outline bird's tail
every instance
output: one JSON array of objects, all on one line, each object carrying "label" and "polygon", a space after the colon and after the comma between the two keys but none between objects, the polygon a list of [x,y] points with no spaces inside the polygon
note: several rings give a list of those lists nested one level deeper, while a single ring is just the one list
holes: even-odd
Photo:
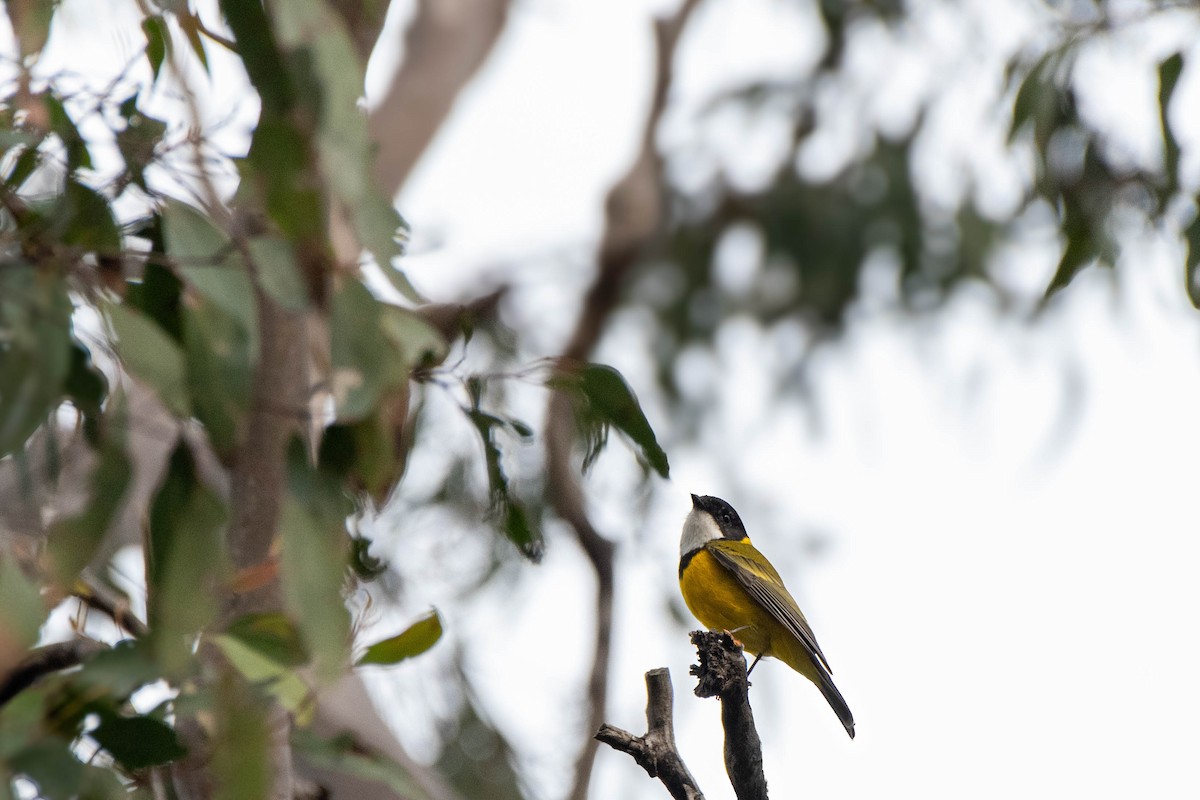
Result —
[{"label": "bird's tail", "polygon": [[839,718],[851,739],[855,737],[855,725],[853,716],[846,702],[828,675],[822,675],[818,685],[821,692]]}]

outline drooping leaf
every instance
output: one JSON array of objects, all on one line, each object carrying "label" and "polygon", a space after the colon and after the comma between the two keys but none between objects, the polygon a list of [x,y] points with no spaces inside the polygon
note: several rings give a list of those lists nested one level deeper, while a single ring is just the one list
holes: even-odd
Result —
[{"label": "drooping leaf", "polygon": [[257,269],[256,278],[259,285],[283,307],[292,310],[302,310],[307,307],[308,301],[307,292],[299,269],[296,263],[291,244],[286,240],[272,236],[259,236],[250,240],[249,249]]},{"label": "drooping leaf", "polygon": [[245,266],[228,237],[197,210],[179,201],[169,199],[163,211],[163,221],[168,254],[175,260],[182,275],[204,296],[230,315],[253,337],[257,334],[253,287]]},{"label": "drooping leaf", "polygon": [[448,344],[440,332],[419,315],[411,310],[390,304],[383,304],[381,323],[383,331],[396,346],[400,353],[404,366],[408,370],[440,364],[446,358],[449,348]]},{"label": "drooping leaf", "polygon": [[245,416],[250,406],[252,390],[252,372],[258,351],[257,343],[250,334],[234,317],[205,298],[198,298],[183,310],[184,345],[187,361],[189,391],[193,399],[196,417],[203,423],[216,452],[224,458],[232,457],[240,441]]},{"label": "drooping leaf", "polygon": [[69,741],[53,737],[42,737],[32,741],[8,758],[8,768],[13,773],[27,778],[36,785],[40,796],[52,800],[68,800],[78,794],[83,775],[83,766],[71,751]]},{"label": "drooping leaf", "polygon": [[64,392],[78,410],[85,415],[98,416],[101,412],[101,405],[107,394],[107,380],[101,371],[93,364],[90,353],[86,347],[74,338],[71,345],[71,354],[69,371],[64,383]]},{"label": "drooping leaf", "polygon": [[124,701],[138,689],[163,678],[162,673],[154,663],[146,643],[138,640],[124,640],[90,658],[71,680],[84,692],[104,695],[119,703]]},{"label": "drooping leaf", "polygon": [[110,304],[105,308],[110,325],[117,338],[116,352],[131,373],[155,391],[165,406],[179,416],[188,416],[192,407],[187,389],[184,353],[178,344],[150,319],[127,305]]},{"label": "drooping leaf", "polygon": [[121,507],[132,476],[132,471],[125,449],[124,439],[120,432],[124,430],[124,411],[118,402],[116,409],[110,407],[96,447],[97,464],[90,476],[90,502],[79,514],[55,521],[47,537],[52,572],[60,586],[68,587],[73,585],[78,575],[90,562]]},{"label": "drooping leaf", "polygon": [[433,646],[441,637],[443,630],[439,614],[435,610],[414,623],[401,633],[370,645],[356,663],[357,666],[370,665],[393,665],[412,657],[422,654]]},{"label": "drooping leaf", "polygon": [[[115,132],[116,145],[124,161],[127,173],[132,182],[145,191],[149,191],[145,176],[145,171],[155,159],[156,151],[168,127],[163,121],[150,116],[139,109],[139,94],[135,92],[119,105],[119,111],[125,122],[125,126]],[[163,252],[163,247],[155,247],[156,252]]]},{"label": "drooping leaf", "polygon": [[1165,206],[1165,200],[1171,196],[1177,188],[1179,183],[1178,173],[1180,150],[1178,142],[1168,118],[1169,107],[1183,66],[1183,55],[1177,52],[1162,62],[1158,70],[1159,84],[1158,105],[1164,145],[1164,171],[1168,182],[1163,194],[1164,202],[1160,202],[1160,207]]},{"label": "drooping leaf", "polygon": [[353,507],[336,478],[309,465],[302,446],[298,444],[289,452],[289,491],[283,505],[279,529],[282,546],[282,580],[286,607],[296,621],[313,660],[314,671],[320,681],[335,680],[343,666],[343,658],[349,639],[349,616],[341,595],[346,572],[348,538],[345,522]]},{"label": "drooping leaf", "polygon": [[316,768],[344,774],[381,784],[400,797],[425,800],[430,796],[400,765],[345,736],[329,739],[321,738],[309,730],[293,729],[292,742],[296,751],[303,756],[304,761]]},{"label": "drooping leaf", "polygon": [[1189,298],[1195,308],[1200,308],[1200,265],[1200,212],[1195,217],[1185,230],[1184,235],[1186,246],[1185,271],[1185,287]]},{"label": "drooping leaf", "polygon": [[508,478],[502,463],[502,454],[496,439],[496,430],[505,427],[505,420],[481,410],[478,406],[479,392],[477,386],[471,391],[473,406],[464,410],[480,436],[484,451],[492,516],[498,523],[508,539],[527,557],[536,564],[544,554],[544,541],[540,532],[530,522],[522,503],[510,490]]},{"label": "drooping leaf", "polygon": [[122,245],[120,232],[108,200],[95,190],[72,179],[67,179],[63,194],[58,197],[57,226],[61,228],[61,242],[101,255],[115,255],[121,253]]},{"label": "drooping leaf", "polygon": [[[237,800],[272,797],[272,768],[270,719],[263,694],[258,688],[231,674],[224,674],[217,685],[215,705],[216,731],[213,737],[211,768],[215,785],[211,796],[216,800]],[[255,652],[229,637],[217,637],[217,644],[224,651],[226,646],[242,650],[251,657],[258,657]]]},{"label": "drooping leaf", "polygon": [[145,18],[142,22],[141,27],[146,39],[146,48],[145,53],[152,72],[152,80],[157,80],[167,49],[171,45],[165,19],[160,15],[153,15]]},{"label": "drooping leaf", "polygon": [[551,379],[558,385],[575,390],[577,420],[585,441],[586,451],[584,462],[585,471],[595,461],[606,442],[608,427],[614,427],[626,436],[636,447],[639,457],[663,478],[669,477],[669,466],[666,454],[662,449],[632,389],[617,370],[604,364],[588,364],[576,373]]},{"label": "drooping leaf", "polygon": [[195,13],[185,8],[182,12],[175,15],[181,30],[183,31],[193,52],[206,72],[211,72],[200,28],[200,21]]},{"label": "drooping leaf", "polygon": [[100,724],[90,732],[90,736],[127,770],[138,770],[176,760],[185,755],[187,751],[181,744],[173,729],[161,721],[147,716],[125,716],[110,713],[102,714]]},{"label": "drooping leaf", "polygon": [[171,455],[166,476],[151,506],[147,561],[147,613],[156,660],[168,675],[183,676],[190,670],[192,645],[196,636],[216,620],[216,595],[225,573],[221,534],[228,513],[220,499],[200,481],[188,445],[181,441]]},{"label": "drooping leaf", "polygon": [[0,556],[0,647],[0,674],[4,674],[26,654],[27,649],[37,642],[39,629],[46,616],[46,611],[36,584],[24,575],[11,556]]},{"label": "drooping leaf", "polygon": [[66,151],[66,161],[69,174],[74,174],[79,168],[92,169],[93,163],[86,141],[60,99],[52,94],[48,93],[41,96],[48,113],[50,128],[62,142]]},{"label": "drooping leaf", "polygon": [[295,101],[295,94],[272,27],[269,23],[264,6],[258,3],[246,3],[241,0],[220,0],[221,11],[237,42],[238,52],[251,82],[261,97],[264,116],[273,117],[283,115],[290,111]]},{"label": "drooping leaf", "polygon": [[397,348],[381,332],[384,305],[359,280],[347,280],[333,296],[331,317],[331,353],[332,363],[331,388],[339,421],[355,421],[370,413],[385,389],[401,384],[408,379]]},{"label": "drooping leaf", "polygon": [[65,282],[54,276],[44,276],[32,267],[21,263],[0,264],[0,458],[16,451],[61,402],[72,359],[71,317],[72,307]]},{"label": "drooping leaf", "polygon": [[289,667],[297,667],[308,662],[309,656],[300,633],[291,619],[282,613],[272,612],[246,615],[236,620],[227,627],[225,635],[233,637],[278,664]]},{"label": "drooping leaf", "polygon": [[308,723],[315,705],[311,702],[313,692],[295,670],[269,656],[261,650],[237,636],[223,634],[212,638],[225,656],[247,681],[276,697],[284,708],[298,717],[298,722],[303,725]]},{"label": "drooping leaf", "polygon": [[181,311],[182,281],[169,269],[159,264],[149,263],[145,267],[141,282],[129,282],[126,291],[126,304],[141,311],[152,320],[176,342],[183,342]]}]

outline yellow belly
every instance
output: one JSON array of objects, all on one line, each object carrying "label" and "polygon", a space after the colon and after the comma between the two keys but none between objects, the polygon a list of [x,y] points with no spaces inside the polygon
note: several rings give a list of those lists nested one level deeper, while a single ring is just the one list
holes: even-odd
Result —
[{"label": "yellow belly", "polygon": [[778,658],[814,682],[818,680],[817,669],[801,644],[793,635],[750,596],[733,575],[706,550],[702,549],[693,556],[680,577],[681,593],[690,611],[708,629],[729,631],[743,646],[746,653]]}]

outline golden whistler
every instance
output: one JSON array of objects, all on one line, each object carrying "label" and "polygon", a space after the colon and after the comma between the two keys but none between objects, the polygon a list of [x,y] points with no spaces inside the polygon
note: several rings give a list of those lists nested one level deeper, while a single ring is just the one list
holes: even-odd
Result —
[{"label": "golden whistler", "polygon": [[753,546],[737,513],[727,502],[716,497],[692,494],[693,508],[686,518],[681,535],[679,577],[682,594],[687,605],[698,620],[709,629],[729,631],[743,646],[746,652],[756,656],[750,671],[764,655],[779,659],[814,683],[834,710],[851,738],[855,735],[853,715],[832,680],[831,670],[809,624],[772,564]]}]

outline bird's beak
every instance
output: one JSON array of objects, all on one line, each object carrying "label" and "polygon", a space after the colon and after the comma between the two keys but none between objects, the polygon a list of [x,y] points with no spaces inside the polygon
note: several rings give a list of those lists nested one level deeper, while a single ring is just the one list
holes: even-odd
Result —
[{"label": "bird's beak", "polygon": [[693,504],[693,508],[699,508],[700,502],[700,498],[694,494],[690,494]]}]

